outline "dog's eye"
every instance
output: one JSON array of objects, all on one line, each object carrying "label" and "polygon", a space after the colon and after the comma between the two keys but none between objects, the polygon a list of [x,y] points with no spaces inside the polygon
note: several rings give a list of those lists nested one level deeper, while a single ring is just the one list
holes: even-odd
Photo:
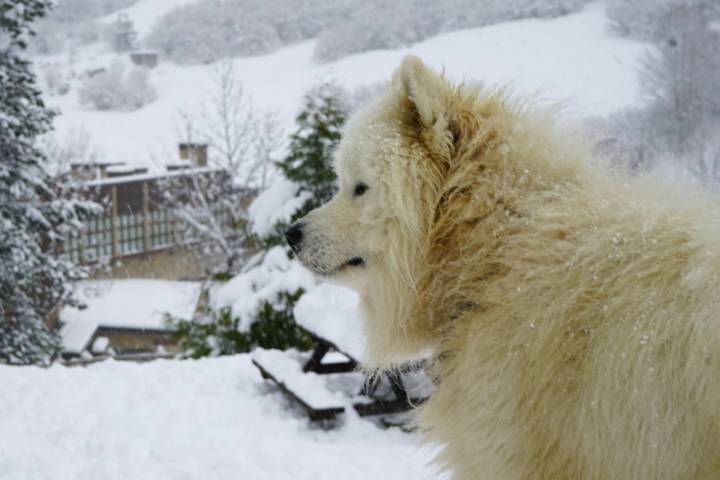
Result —
[{"label": "dog's eye", "polygon": [[364,194],[368,189],[368,186],[363,183],[358,183],[355,188],[354,191],[354,196],[360,196]]}]

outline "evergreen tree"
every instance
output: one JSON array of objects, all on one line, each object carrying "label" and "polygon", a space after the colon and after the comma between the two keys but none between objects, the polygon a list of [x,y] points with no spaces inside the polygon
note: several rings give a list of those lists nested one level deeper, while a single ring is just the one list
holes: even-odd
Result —
[{"label": "evergreen tree", "polygon": [[36,137],[50,130],[53,114],[42,101],[30,63],[22,54],[32,33],[31,22],[45,14],[51,4],[51,0],[0,0],[0,362],[15,364],[47,363],[57,353],[59,346],[57,335],[46,327],[45,320],[52,309],[67,298],[66,280],[79,273],[73,265],[57,256],[63,235],[68,229],[77,228],[80,219],[92,211],[92,204],[57,200],[56,187],[42,167],[43,156],[34,145]]},{"label": "evergreen tree", "polygon": [[287,178],[300,186],[300,192],[308,192],[312,195],[293,216],[292,221],[300,218],[313,209],[330,200],[336,189],[336,175],[332,168],[332,154],[340,141],[344,124],[347,118],[347,111],[342,101],[344,95],[340,88],[331,83],[324,83],[305,96],[303,109],[296,119],[299,128],[290,136],[289,155],[277,165]]}]

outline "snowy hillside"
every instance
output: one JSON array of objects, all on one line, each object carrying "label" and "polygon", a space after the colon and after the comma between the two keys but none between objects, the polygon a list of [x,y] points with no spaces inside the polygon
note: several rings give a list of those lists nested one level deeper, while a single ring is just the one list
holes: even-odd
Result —
[{"label": "snowy hillside", "polygon": [[141,0],[129,7],[125,8],[101,18],[100,21],[107,24],[115,21],[118,14],[126,14],[133,23],[135,29],[140,37],[142,37],[148,34],[155,23],[161,16],[173,8],[192,3],[195,0]]},{"label": "snowy hillside", "polygon": [[146,365],[109,361],[86,368],[53,367],[49,369],[0,367],[3,386],[0,396],[0,469],[4,480],[73,480],[81,478],[179,480],[211,479],[218,480],[250,479],[255,480],[337,480],[424,479],[439,478],[428,464],[434,454],[432,448],[419,446],[420,436],[393,429],[383,430],[366,420],[350,417],[339,429],[328,431],[310,427],[306,420],[288,409],[288,401],[263,381],[247,355],[196,361],[157,361]]},{"label": "snowy hillside", "polygon": [[[580,13],[550,20],[524,20],[443,34],[404,49],[373,51],[344,58],[333,63],[320,65],[313,61],[314,41],[300,43],[268,55],[235,59],[235,66],[246,91],[260,109],[278,111],[285,125],[290,128],[304,92],[321,80],[335,79],[350,90],[388,80],[404,55],[413,52],[434,68],[445,70],[450,78],[512,85],[518,92],[556,100],[566,100],[569,111],[579,116],[611,113],[638,101],[637,63],[647,48],[646,44],[612,37],[606,30],[606,19],[602,4],[592,4]],[[134,112],[95,111],[80,105],[77,96],[77,82],[72,82],[70,94],[50,98],[49,103],[64,113],[55,121],[59,134],[83,127],[89,132],[91,140],[109,161],[161,164],[175,156],[175,145],[182,137],[177,122],[179,109],[195,109],[209,95],[211,66],[180,66],[161,62],[160,66],[151,72],[150,81],[160,95],[157,100]],[[143,0],[128,9],[129,16],[138,18],[138,29],[144,30],[176,0]],[[77,72],[107,67],[117,55],[100,51],[95,47],[76,51],[72,68]],[[65,56],[38,58],[39,65],[68,61]]]}]

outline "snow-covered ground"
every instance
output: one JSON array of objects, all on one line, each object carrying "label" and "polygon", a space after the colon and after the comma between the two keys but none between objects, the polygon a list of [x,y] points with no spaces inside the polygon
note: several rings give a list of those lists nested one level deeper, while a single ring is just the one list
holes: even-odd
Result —
[{"label": "snow-covered ground", "polygon": [[[443,34],[403,49],[375,51],[350,56],[329,64],[318,64],[312,59],[315,41],[302,42],[267,55],[235,59],[235,67],[247,93],[259,108],[278,112],[285,125],[290,129],[304,93],[321,80],[334,79],[350,90],[388,80],[404,55],[413,52],[434,68],[443,69],[451,79],[512,85],[518,93],[565,101],[569,111],[578,116],[608,114],[638,102],[638,85],[636,66],[648,47],[644,44],[614,37],[607,32],[607,21],[602,4],[597,3],[576,14],[555,19],[530,19]],[[134,112],[99,112],[80,105],[77,98],[77,81],[68,95],[50,98],[49,103],[63,111],[56,123],[60,136],[71,129],[84,127],[107,160],[157,165],[176,158],[175,146],[183,134],[177,130],[178,111],[182,109],[194,110],[211,92],[211,65],[181,66],[163,62],[151,74],[151,81],[160,95],[156,101]],[[99,50],[95,47],[75,52],[73,68],[77,73],[93,68],[107,67],[116,56]],[[171,4],[169,0],[143,0],[130,9],[131,15],[142,19],[141,29],[146,29]],[[67,58],[38,58],[40,65],[52,61],[67,62]]]},{"label": "snow-covered ground", "polygon": [[369,421],[345,414],[345,422],[336,429],[327,431],[311,427],[307,420],[291,408],[283,395],[263,381],[247,355],[238,356],[192,361],[162,360],[144,364],[108,361],[85,368],[52,367],[48,369],[0,366],[0,477],[4,480],[75,480],[81,478],[111,480],[225,480],[249,479],[256,480],[310,480],[443,479],[429,464],[435,448],[420,445],[420,435],[404,433],[396,429],[382,430]]}]

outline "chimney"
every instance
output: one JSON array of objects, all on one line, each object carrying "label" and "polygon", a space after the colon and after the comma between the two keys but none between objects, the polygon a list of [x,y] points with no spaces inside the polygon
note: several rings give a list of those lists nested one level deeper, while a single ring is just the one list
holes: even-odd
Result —
[{"label": "chimney", "polygon": [[184,160],[189,160],[193,167],[207,167],[207,144],[197,143],[179,143],[179,150],[180,158]]}]

